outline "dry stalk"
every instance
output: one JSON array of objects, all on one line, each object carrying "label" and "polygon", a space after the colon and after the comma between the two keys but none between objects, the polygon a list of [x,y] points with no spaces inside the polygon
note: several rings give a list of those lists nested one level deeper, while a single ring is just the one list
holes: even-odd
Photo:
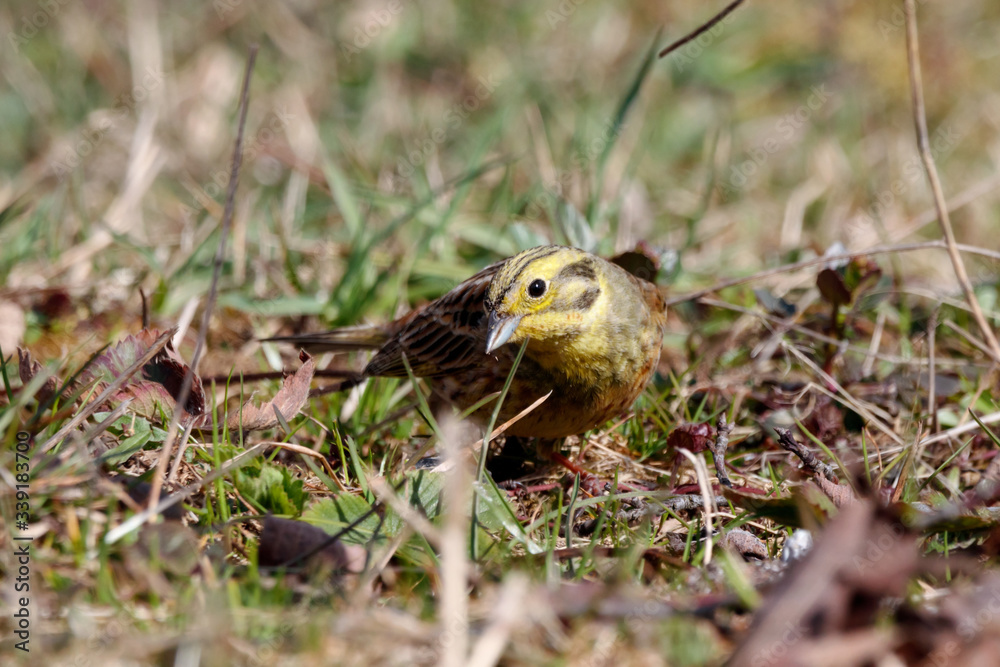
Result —
[{"label": "dry stalk", "polygon": [[[215,304],[227,240],[235,206],[235,197],[240,167],[242,162],[243,141],[248,107],[248,97],[250,80],[258,48],[255,44],[250,47],[240,100],[240,111],[237,134],[232,161],[225,208],[221,224],[219,243],[217,247],[209,293],[203,311],[202,324],[190,365],[190,370],[185,375],[176,402],[177,407],[172,417],[152,481],[148,507],[150,511],[158,505],[162,487],[182,414],[191,390],[193,381],[205,346],[211,317]],[[155,514],[150,512],[150,523],[155,519]]]},{"label": "dry stalk", "polygon": [[927,125],[921,70],[919,62],[919,46],[915,4],[915,0],[905,0],[907,51],[907,58],[911,87],[911,95],[919,152],[930,184],[938,220],[956,276],[970,307],[973,317],[981,331],[994,362],[1000,363],[1000,346],[995,333],[987,321],[978,302],[959,251],[945,201],[943,190],[931,151]]}]

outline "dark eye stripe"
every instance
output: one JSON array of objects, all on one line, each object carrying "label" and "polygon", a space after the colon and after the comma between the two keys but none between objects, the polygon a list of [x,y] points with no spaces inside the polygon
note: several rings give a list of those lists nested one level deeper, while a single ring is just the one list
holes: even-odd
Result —
[{"label": "dark eye stripe", "polygon": [[571,300],[557,299],[550,304],[549,309],[556,312],[568,312],[572,311],[579,312],[586,311],[590,309],[601,295],[601,290],[598,286],[593,286],[581,293]]},{"label": "dark eye stripe", "polygon": [[571,309],[582,311],[588,310],[592,307],[601,294],[601,289],[595,286],[590,288],[585,291],[571,303]]},{"label": "dark eye stripe", "polygon": [[558,277],[563,278],[577,277],[592,280],[596,280],[596,272],[590,259],[584,259],[563,267],[559,272]]}]

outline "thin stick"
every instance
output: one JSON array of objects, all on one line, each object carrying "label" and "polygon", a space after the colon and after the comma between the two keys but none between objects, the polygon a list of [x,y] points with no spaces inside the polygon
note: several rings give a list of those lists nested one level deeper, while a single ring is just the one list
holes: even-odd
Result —
[{"label": "thin stick", "polygon": [[732,489],[732,483],[728,477],[725,467],[725,457],[729,442],[729,436],[735,426],[728,422],[726,416],[725,411],[720,413],[717,422],[717,437],[712,447],[713,456],[718,480],[721,484]]},{"label": "thin stick", "polygon": [[[919,444],[923,447],[937,442],[946,441],[954,437],[958,437],[967,433],[981,428],[977,422],[973,421],[969,421],[944,431],[927,437]],[[984,424],[1000,423],[1000,412],[995,412],[979,419]]]},{"label": "thin stick", "polygon": [[867,377],[871,375],[873,370],[874,364],[878,356],[881,340],[883,333],[886,316],[884,310],[879,310],[875,326],[870,343],[868,352],[862,365],[861,373],[861,377]]},{"label": "thin stick", "polygon": [[[824,384],[813,383],[813,389],[849,407],[876,426],[881,431],[902,447],[906,444],[901,437],[892,430],[887,423],[890,419],[887,414],[883,421],[873,412],[874,406],[871,410],[859,400],[855,398],[838,382],[793,345],[782,342],[783,348],[789,353],[794,356],[806,367],[822,380]],[[832,391],[826,387],[832,387]]]},{"label": "thin stick", "polygon": [[796,441],[790,430],[782,427],[775,427],[775,432],[779,435],[778,442],[781,447],[798,457],[805,466],[808,471],[815,475],[823,477],[835,484],[839,484],[839,479],[831,466],[821,460],[805,445]]},{"label": "thin stick", "polygon": [[241,92],[238,129],[233,154],[225,207],[221,223],[219,243],[217,247],[209,293],[203,311],[202,324],[190,365],[190,370],[185,375],[177,398],[176,405],[151,485],[148,507],[150,523],[154,520],[156,515],[153,511],[159,503],[161,490],[182,414],[191,390],[193,381],[204,349],[212,313],[214,309],[225,251],[235,205],[235,197],[240,167],[242,161],[243,141],[248,105],[248,95],[250,80],[258,48],[255,44],[250,46],[248,59]]},{"label": "thin stick", "polygon": [[663,49],[658,53],[658,57],[662,58],[684,45],[695,39],[709,30],[725,18],[741,4],[745,1],[743,0],[734,0],[730,4],[706,23],[686,36],[674,42]]},{"label": "thin stick", "polygon": [[167,476],[167,480],[172,483],[176,480],[177,475],[185,453],[190,444],[190,436],[194,426],[193,419],[185,428],[181,438],[181,446],[179,447],[178,454],[174,457],[174,461]]},{"label": "thin stick", "polygon": [[937,433],[939,429],[938,416],[936,406],[936,330],[938,325],[939,307],[935,307],[931,315],[928,325],[928,353],[929,357],[928,372],[928,407],[931,413],[931,417],[930,434]]},{"label": "thin stick", "polygon": [[990,355],[990,351],[984,343],[979,340],[968,331],[958,325],[950,319],[945,319],[942,325],[950,329],[965,341],[988,356]]},{"label": "thin stick", "polygon": [[[247,373],[206,376],[201,378],[204,385],[215,384],[225,384],[232,380],[239,380],[244,384],[251,382],[274,380],[283,380],[286,376],[285,371],[273,371],[269,372]],[[314,378],[351,378],[360,374],[357,370],[351,369],[325,368],[316,370],[313,375]]]},{"label": "thin stick", "polygon": [[[702,302],[707,305],[758,318],[770,324],[782,325],[788,323],[785,319],[763,312],[731,304],[727,302],[715,299],[703,299]],[[893,364],[919,367],[927,365],[927,360],[922,357],[907,358],[901,356],[882,353],[874,353],[876,359]],[[844,344],[843,342],[807,328],[801,325],[789,324],[787,329],[811,338],[817,341],[827,343],[835,346]],[[966,360],[942,358],[936,361],[939,365],[956,366],[977,365]],[[872,354],[870,348],[866,348],[852,344],[848,344],[843,349],[862,354]],[[700,387],[697,383],[694,387]]]},{"label": "thin stick", "polygon": [[[490,434],[490,440],[499,436],[516,423],[529,414],[545,401],[553,392],[551,391],[544,395],[506,422],[492,430]],[[404,465],[404,469],[408,469],[423,456],[434,442],[429,440],[425,445],[420,448],[417,452],[409,457]],[[482,438],[467,447],[473,451],[482,447],[484,439]]]},{"label": "thin stick", "polygon": [[940,227],[944,235],[949,255],[957,278],[971,308],[973,316],[982,333],[994,361],[1000,364],[1000,344],[992,328],[987,321],[976,298],[963,261],[959,253],[936,166],[930,150],[923,91],[921,70],[919,63],[919,50],[915,3],[914,0],[905,0],[904,6],[906,17],[907,57],[911,89],[911,97],[919,151],[931,188]]},{"label": "thin stick", "polygon": [[[947,203],[949,213],[955,212],[974,201],[1000,187],[1000,173],[995,173],[968,187],[950,198]],[[935,208],[930,208],[909,220],[907,224],[891,233],[888,240],[894,242],[898,242],[927,225],[937,220]]]}]

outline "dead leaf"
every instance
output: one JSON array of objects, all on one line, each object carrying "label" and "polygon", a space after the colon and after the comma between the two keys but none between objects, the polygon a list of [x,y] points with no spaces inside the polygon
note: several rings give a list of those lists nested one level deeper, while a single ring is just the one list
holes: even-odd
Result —
[{"label": "dead leaf", "polygon": [[837,306],[847,306],[852,304],[859,296],[872,287],[877,284],[882,274],[881,268],[872,260],[865,258],[855,258],[845,265],[838,268],[825,268],[818,273],[817,280],[817,286],[822,296],[827,302]]},{"label": "dead leaf", "polygon": [[738,528],[727,531],[722,541],[722,546],[743,558],[745,560],[766,560],[769,558],[766,545],[757,537],[748,531]]},{"label": "dead leaf", "polygon": [[[17,349],[19,360],[18,372],[22,383],[26,385],[44,370],[41,364],[33,359],[29,351],[18,347]],[[58,382],[54,376],[49,376],[37,392],[35,398],[39,404],[44,404],[54,395],[58,388]]]},{"label": "dead leaf", "polygon": [[677,426],[669,435],[667,441],[668,448],[675,453],[678,448],[686,448],[694,454],[709,448],[713,444],[716,433],[715,427],[707,422],[702,423],[688,423]]},{"label": "dead leaf", "polygon": [[[297,415],[308,399],[311,381],[315,372],[315,360],[304,351],[300,351],[300,360],[304,363],[294,374],[286,377],[281,388],[273,399],[258,406],[249,400],[238,412],[230,414],[227,420],[228,428],[248,430],[256,430],[274,428],[281,424],[275,412],[279,412],[286,421]],[[201,427],[211,426],[210,415],[205,415],[196,426]]]},{"label": "dead leaf", "polygon": [[[133,375],[109,400],[113,407],[128,399],[132,399],[132,409],[138,414],[152,420],[159,420],[161,415],[172,416],[185,375],[191,370],[168,341],[165,347],[143,366],[141,377]],[[112,383],[128,368],[148,351],[161,332],[154,330],[145,329],[134,335],[130,335],[96,359],[82,376],[82,382],[96,380],[102,388]],[[186,403],[186,413],[197,418],[205,413],[206,400],[200,378],[195,376],[192,382],[190,393]]]},{"label": "dead leaf", "polygon": [[678,254],[675,250],[659,247],[641,240],[632,251],[627,251],[612,257],[609,261],[621,267],[633,275],[649,282],[656,282],[661,279],[670,280],[679,268]]}]

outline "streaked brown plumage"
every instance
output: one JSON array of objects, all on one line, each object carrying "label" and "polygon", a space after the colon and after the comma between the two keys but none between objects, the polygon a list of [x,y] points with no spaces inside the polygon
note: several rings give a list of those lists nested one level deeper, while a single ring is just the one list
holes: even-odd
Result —
[{"label": "streaked brown plumage", "polygon": [[[532,248],[481,271],[441,297],[384,326],[353,326],[322,333],[274,338],[317,350],[378,349],[362,373],[363,377],[385,376],[405,377],[404,354],[415,376],[427,378],[434,394],[463,410],[502,388],[523,340],[529,342],[498,419],[502,423],[551,390],[553,394],[540,406],[510,428],[509,435],[557,439],[589,430],[628,410],[648,382],[658,362],[666,316],[666,305],[657,288],[610,262],[578,249],[558,246]],[[494,407],[490,403],[473,415],[484,422]]]}]

